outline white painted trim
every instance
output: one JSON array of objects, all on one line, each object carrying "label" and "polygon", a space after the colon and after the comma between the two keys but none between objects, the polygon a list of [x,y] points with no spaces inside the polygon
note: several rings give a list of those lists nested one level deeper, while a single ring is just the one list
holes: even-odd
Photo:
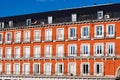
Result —
[{"label": "white painted trim", "polygon": [[[116,53],[115,48],[115,42],[106,42],[106,56],[115,56],[115,51]],[[109,45],[113,45],[113,54],[109,54],[107,51],[108,47],[107,46]]]},{"label": "white painted trim", "polygon": [[[34,50],[33,54],[34,52],[34,57],[39,57],[41,56],[41,46],[39,45],[34,45],[34,47],[33,52]],[[36,56],[35,51],[35,47],[39,47],[40,51],[38,56],[38,53],[37,56]]]},{"label": "white painted trim", "polygon": [[[68,56],[77,56],[77,44],[68,44]],[[73,55],[74,54],[70,54],[69,46],[70,47],[71,46],[75,46],[75,54]]]},{"label": "white painted trim", "polygon": [[[10,47],[5,47],[5,57],[7,58],[11,58],[12,56],[12,48]],[[7,55],[7,49],[10,49],[11,53],[9,52]],[[7,56],[8,55],[10,56]]]},{"label": "white painted trim", "polygon": [[[81,38],[86,39],[86,38],[90,38],[90,26],[83,26],[81,28]],[[84,31],[82,30],[86,27],[88,28],[88,36],[83,36]]]},{"label": "white painted trim", "polygon": [[53,21],[53,17],[52,16],[48,16],[48,24],[51,24]]},{"label": "white painted trim", "polygon": [[[17,48],[19,48],[20,49],[19,56],[15,58],[20,58],[21,56],[21,47],[19,46],[15,46],[14,49],[14,59],[15,57],[15,53],[16,55],[15,50]],[[18,54],[17,53],[17,55],[18,55]]]},{"label": "white painted trim", "polygon": [[[103,19],[104,15],[103,17],[103,11],[97,11],[97,18],[99,19]],[[98,16],[99,13],[101,13],[101,17]]]},{"label": "white painted trim", "polygon": [[[57,62],[55,65],[55,71],[56,75],[63,75],[64,73],[64,63],[62,62]],[[60,64],[62,65],[62,73],[58,73],[58,70],[57,72],[58,68],[57,66]]]},{"label": "white painted trim", "polygon": [[[57,44],[56,47],[56,56],[59,57],[64,57],[64,44]],[[59,51],[58,53],[58,46],[62,46],[63,48],[63,53],[60,53],[60,55],[58,55]]]},{"label": "white painted trim", "polygon": [[[35,30],[34,30],[34,41],[37,41],[35,42],[40,41],[41,41],[41,30]],[[39,32],[39,36],[38,34],[36,39],[36,37],[35,32],[39,31],[37,32]]]},{"label": "white painted trim", "polygon": [[[22,74],[28,74],[30,73],[30,63],[23,63],[22,66]],[[28,65],[29,67],[29,71],[26,73],[24,71],[24,65]]]},{"label": "white painted trim", "polygon": [[[5,63],[5,73],[7,74],[11,74],[11,63]],[[10,65],[9,70],[10,68],[10,72],[6,72],[7,70],[7,69],[6,65]]]},{"label": "white painted trim", "polygon": [[71,14],[71,16],[72,22],[77,21],[77,14],[75,13],[76,14]]},{"label": "white painted trim", "polygon": [[[51,57],[52,55],[52,45],[45,45],[44,48],[44,56],[47,57]],[[49,56],[46,52],[46,47],[51,47],[51,53],[49,50],[50,54]]]},{"label": "white painted trim", "polygon": [[1,51],[0,56],[1,59],[3,56],[3,47],[0,47]]},{"label": "white painted trim", "polygon": [[[104,43],[95,43],[94,46],[94,56],[100,56],[98,57],[103,56],[104,56]],[[102,54],[96,54],[96,46],[97,46],[100,45],[102,46]]]},{"label": "white painted trim", "polygon": [[[5,42],[7,43],[11,43],[12,41],[12,32],[6,32],[5,35]],[[10,34],[11,36],[11,40],[9,41],[7,41],[7,34]]]},{"label": "white painted trim", "polygon": [[[24,34],[23,39],[24,37],[24,42],[30,42],[31,34],[30,30],[25,30],[23,34]],[[26,36],[24,35],[27,34],[28,31],[28,36]],[[27,37],[28,39],[25,38]]]},{"label": "white painted trim", "polygon": [[[52,41],[52,29],[45,29],[45,41]],[[47,31],[50,31],[51,34],[47,35]]]},{"label": "white painted trim", "polygon": [[[52,63],[51,62],[48,62],[44,63],[44,74],[47,75],[51,75],[52,71]],[[50,66],[50,70],[49,68],[50,73],[46,73],[45,70],[46,70],[45,67],[48,63]]]},{"label": "white painted trim", "polygon": [[[101,25],[95,25],[94,30],[94,34],[95,38],[103,38],[104,36],[104,25],[103,24]],[[101,26],[102,28],[102,35],[98,36],[96,32],[97,31],[97,27],[98,27]]]},{"label": "white painted trim", "polygon": [[[21,42],[21,36],[21,31],[17,31],[15,32],[14,33],[14,42],[17,43]],[[19,37],[15,34],[18,33],[20,34],[20,36]]]},{"label": "white painted trim", "polygon": [[[33,74],[40,74],[41,68],[40,70],[41,66],[40,68],[40,63],[36,62],[34,63],[33,64]],[[39,73],[34,73],[34,68],[35,64],[39,64]]]},{"label": "white painted trim", "polygon": [[76,68],[76,62],[68,62],[68,75],[71,75],[72,74],[71,73],[69,71],[70,67],[69,67],[72,63],[74,65],[74,69],[73,69],[75,72],[73,72],[72,75],[75,75],[76,75]]},{"label": "white painted trim", "polygon": [[[64,28],[59,28],[55,29],[57,30],[56,33],[56,40],[64,40]],[[58,37],[59,32],[58,31],[59,29],[62,30],[63,30],[62,36],[63,35],[62,37]]]},{"label": "white painted trim", "polygon": [[[106,27],[106,37],[114,37],[115,35],[115,24],[107,24]],[[109,35],[108,33],[108,29],[109,25],[113,25],[113,33],[114,31],[113,35]]]},{"label": "white painted trim", "polygon": [[17,74],[20,74],[20,67],[20,63],[14,63],[13,68],[14,74],[16,74],[15,68],[15,65],[18,64],[19,66],[19,72]]},{"label": "white painted trim", "polygon": [[[73,40],[71,39],[76,39],[77,37],[77,27],[69,27],[68,30],[68,39]],[[75,37],[70,37],[70,29],[71,29],[74,28],[75,30]]]},{"label": "white painted trim", "polygon": [[1,39],[0,44],[4,43],[3,42],[3,33],[0,33],[2,41]]},{"label": "white painted trim", "polygon": [[[104,63],[102,62],[94,62],[94,76],[103,76],[104,74]],[[96,65],[98,64],[102,66],[102,73],[97,74],[96,71]]]},{"label": "white painted trim", "polygon": [[[90,63],[88,62],[81,62],[81,67],[80,65],[81,69],[80,67],[81,71],[81,75],[84,76],[89,76],[90,74]],[[88,74],[83,74],[83,65],[86,64],[88,65]]]},{"label": "white painted trim", "polygon": [[[23,57],[27,58],[30,57],[31,51],[31,50],[30,46],[23,46],[24,50],[23,48]],[[29,48],[30,52],[29,50],[30,54],[29,52],[26,57],[25,52],[25,48]]]},{"label": "white painted trim", "polygon": [[[90,56],[90,43],[82,43],[80,46],[80,52],[81,52],[80,56]],[[88,46],[88,54],[86,55],[87,54],[83,54],[83,46]]]},{"label": "white painted trim", "polygon": [[3,66],[1,62],[0,64],[0,74],[2,74],[3,70]]}]

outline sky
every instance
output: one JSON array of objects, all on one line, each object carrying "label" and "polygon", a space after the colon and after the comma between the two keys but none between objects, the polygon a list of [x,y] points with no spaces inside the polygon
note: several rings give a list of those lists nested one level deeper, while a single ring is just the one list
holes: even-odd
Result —
[{"label": "sky", "polygon": [[102,4],[107,4],[111,2],[114,3],[120,3],[120,0],[0,0],[0,17],[12,16],[25,14],[36,13],[41,12],[52,11],[61,9],[72,8],[86,6],[90,6],[94,4],[95,2],[97,5]]}]

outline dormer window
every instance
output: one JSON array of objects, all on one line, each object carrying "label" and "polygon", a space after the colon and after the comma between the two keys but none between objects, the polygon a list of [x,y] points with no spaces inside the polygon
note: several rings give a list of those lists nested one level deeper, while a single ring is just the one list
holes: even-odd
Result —
[{"label": "dormer window", "polygon": [[31,19],[27,19],[26,21],[26,25],[29,26],[31,25]]},{"label": "dormer window", "polygon": [[4,22],[0,22],[0,28],[4,28]]},{"label": "dormer window", "polygon": [[97,14],[98,19],[103,19],[103,11],[98,11]]},{"label": "dormer window", "polygon": [[52,16],[49,16],[48,19],[48,24],[51,24],[52,22]]},{"label": "dormer window", "polygon": [[72,21],[77,21],[77,14],[72,14]]},{"label": "dormer window", "polygon": [[13,27],[13,21],[9,21],[9,27]]}]

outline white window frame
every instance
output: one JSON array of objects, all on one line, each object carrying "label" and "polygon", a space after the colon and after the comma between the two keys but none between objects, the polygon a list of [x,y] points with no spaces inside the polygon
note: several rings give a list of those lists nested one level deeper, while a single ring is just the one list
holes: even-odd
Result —
[{"label": "white window frame", "polygon": [[[55,69],[56,75],[63,75],[64,73],[64,63],[60,62],[57,62],[55,65]],[[59,71],[58,66],[61,65],[62,65],[62,73],[57,72]]]},{"label": "white window frame", "polygon": [[[90,44],[88,43],[82,43],[80,47],[81,56],[88,57],[86,56],[90,56]],[[84,54],[84,49],[83,48],[84,46],[88,46],[88,54]]]},{"label": "white window frame", "polygon": [[1,44],[3,43],[3,33],[0,33],[1,37],[0,45]]},{"label": "white window frame", "polygon": [[[90,38],[90,26],[82,26],[81,29],[81,38],[84,39]],[[84,36],[83,33],[84,35],[84,28],[88,27],[86,28],[88,28],[88,36]]]},{"label": "white window frame", "polygon": [[[97,11],[97,15],[98,19],[103,19],[104,15],[103,17],[103,11]],[[98,15],[101,14],[101,16]]]},{"label": "white window frame", "polygon": [[0,28],[4,28],[5,25],[4,22],[0,22]]},{"label": "white window frame", "polygon": [[[80,67],[81,71],[81,75],[84,76],[89,76],[90,74],[90,63],[88,62],[82,62],[81,65],[81,69]],[[84,74],[83,71],[83,65],[88,65],[88,74]]]},{"label": "white window frame", "polygon": [[[106,56],[115,56],[115,43],[113,42],[107,42],[106,45]],[[109,45],[113,45],[113,53],[111,54],[112,53],[108,53],[108,47]]]},{"label": "white window frame", "polygon": [[[52,45],[45,45],[44,50],[45,57],[52,57]],[[51,53],[49,50],[49,54],[45,51],[47,51],[46,48],[47,47],[51,47]]]},{"label": "white window frame", "polygon": [[[72,75],[70,76],[76,75],[76,63],[74,62],[69,62],[68,65],[68,75]],[[70,71],[70,65],[74,65],[74,69],[73,67],[74,72],[72,74]]]},{"label": "white window frame", "polygon": [[[56,37],[56,40],[64,40],[64,28],[57,28],[56,35],[57,33]],[[58,36],[60,33],[59,34],[58,30],[63,30],[62,37]]]},{"label": "white window frame", "polygon": [[[15,46],[14,49],[14,58],[20,58],[21,57],[20,52],[21,54],[21,47],[19,46]],[[16,48],[19,48],[20,50],[19,54],[17,53],[16,55]]]},{"label": "white window frame", "polygon": [[[41,63],[33,63],[33,73],[36,74],[40,74],[40,64]],[[35,69],[34,71],[35,67],[36,64],[38,64],[39,66],[39,73],[35,73]]]},{"label": "white window frame", "polygon": [[[6,43],[9,43],[7,44],[12,43],[12,32],[6,32],[5,37],[5,39]],[[10,34],[11,36],[11,37],[10,41],[7,41],[7,34]]]},{"label": "white window frame", "polygon": [[[44,74],[47,75],[51,75],[52,73],[52,63],[48,62],[44,63]],[[47,68],[46,70],[45,67],[47,64],[50,65],[50,69],[49,70],[50,72],[47,71],[46,73]]]},{"label": "white window frame", "polygon": [[[41,46],[39,45],[35,45],[34,48],[34,56],[35,58],[39,58],[41,55]],[[37,47],[39,47],[40,51],[38,52],[37,50],[37,55],[35,49]]]},{"label": "white window frame", "polygon": [[[68,30],[68,39],[73,40],[77,38],[77,31],[76,27],[70,27]],[[71,32],[70,34],[70,29],[74,29],[73,28],[75,29],[75,36],[73,37],[70,36]]]},{"label": "white window frame", "polygon": [[[5,73],[7,74],[11,74],[11,68],[11,63],[5,63]],[[7,65],[9,65],[10,66],[9,69],[10,71],[7,71]]]},{"label": "white window frame", "polygon": [[[24,31],[24,43],[25,42],[30,42],[30,40],[31,36],[30,38],[31,32],[28,30]],[[27,37],[25,34],[28,34]],[[27,32],[28,32],[29,33],[27,33]]]},{"label": "white window frame", "polygon": [[[52,34],[52,29],[45,29],[45,41],[52,41]],[[48,33],[51,33],[51,35],[49,34],[48,36],[47,31],[51,31],[51,32]]]},{"label": "white window frame", "polygon": [[0,60],[3,56],[3,47],[0,47]]},{"label": "white window frame", "polygon": [[77,21],[77,14],[73,14],[71,15],[72,19],[72,22]]},{"label": "white window frame", "polygon": [[[95,43],[94,46],[94,56],[99,56],[97,57],[104,56],[104,43]],[[100,45],[99,46],[101,45],[102,47],[101,46],[102,50],[102,54],[98,54],[97,51],[96,46]]]},{"label": "white window frame", "polygon": [[[58,44],[56,45],[56,55],[57,57],[64,57],[64,44]],[[63,47],[63,50],[60,50],[61,52],[58,52],[59,50],[58,48],[60,46]],[[63,52],[63,53],[62,53]]]},{"label": "white window frame", "polygon": [[27,19],[26,21],[26,25],[29,26],[30,26],[32,21],[30,20],[32,19]]},{"label": "white window frame", "polygon": [[[21,31],[18,31],[13,34],[15,35],[14,38],[15,36],[14,41],[16,43],[20,43],[21,41]],[[20,34],[19,38],[18,36],[17,33],[18,34]]]},{"label": "white window frame", "polygon": [[0,73],[1,75],[3,71],[2,64],[3,63],[0,63]]},{"label": "white window frame", "polygon": [[[30,72],[30,63],[23,63],[22,68],[22,74],[28,75]],[[24,67],[24,65],[28,65],[29,67],[29,69],[27,70],[29,70],[26,74]]]},{"label": "white window frame", "polygon": [[[34,30],[34,42],[37,42],[41,41],[41,30]],[[40,33],[38,34],[40,35],[35,35],[36,32]]]},{"label": "white window frame", "polygon": [[52,24],[53,20],[53,17],[52,16],[48,16],[48,24]]},{"label": "white window frame", "polygon": [[[30,46],[24,46],[23,54],[24,58],[29,58],[30,57],[30,53],[26,54],[25,52],[25,48],[30,48],[28,49],[31,50]],[[30,51],[28,51],[30,52],[32,51]]]},{"label": "white window frame", "polygon": [[[10,58],[12,57],[12,48],[10,47],[6,47],[5,50],[5,57],[9,59]],[[9,52],[7,53],[8,50],[6,49],[10,49],[11,53]]]},{"label": "white window frame", "polygon": [[[97,76],[103,76],[104,72],[104,66],[103,62],[95,62],[94,65],[94,75]],[[97,74],[97,70],[95,69],[97,69],[96,65],[98,65],[103,69],[99,70],[100,71],[102,72]],[[100,65],[101,65],[102,66],[100,66]]]},{"label": "white window frame", "polygon": [[[77,44],[68,44],[68,56],[77,56]],[[75,54],[70,54],[70,49],[69,51],[70,46],[75,46]]]},{"label": "white window frame", "polygon": [[[115,24],[110,24],[105,25],[107,26],[106,29],[106,33],[107,31],[106,36],[107,37],[114,37],[115,35]],[[113,34],[108,34],[108,27],[111,25],[113,26]]]},{"label": "white window frame", "polygon": [[13,27],[13,21],[9,21],[9,27]]},{"label": "white window frame", "polygon": [[[98,38],[103,38],[104,36],[104,25],[95,25],[94,34],[95,32],[95,37]],[[102,27],[102,35],[97,35],[97,27],[101,27],[100,26]]]},{"label": "white window frame", "polygon": [[[20,63],[14,63],[13,70],[14,70],[14,74],[19,75],[20,73]],[[19,67],[19,71],[15,71],[15,65],[18,65]]]}]

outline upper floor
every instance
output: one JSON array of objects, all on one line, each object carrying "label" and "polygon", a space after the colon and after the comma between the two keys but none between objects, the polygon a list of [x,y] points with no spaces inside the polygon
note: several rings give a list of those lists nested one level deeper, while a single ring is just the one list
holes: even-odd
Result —
[{"label": "upper floor", "polygon": [[83,7],[70,9],[60,10],[45,12],[39,13],[29,14],[16,16],[6,17],[0,18],[0,28],[2,29],[6,28],[10,28],[23,27],[23,26],[25,27],[37,25],[52,24],[60,23],[71,22],[87,21],[96,20],[106,20],[110,18],[111,19],[115,18],[119,18],[120,16],[120,12],[119,7],[120,9],[120,4],[107,4],[105,5],[96,5],[88,7]]}]

